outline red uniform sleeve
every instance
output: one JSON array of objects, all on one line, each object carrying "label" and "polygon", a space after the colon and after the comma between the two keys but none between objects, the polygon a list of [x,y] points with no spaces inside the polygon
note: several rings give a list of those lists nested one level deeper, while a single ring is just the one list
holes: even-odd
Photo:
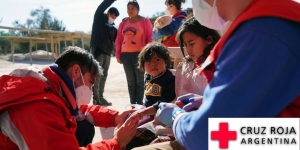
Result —
[{"label": "red uniform sleeve", "polygon": [[115,117],[118,113],[119,112],[99,105],[90,105],[92,106],[88,106],[87,111],[85,112],[87,112],[93,116],[94,120],[94,125],[97,126],[106,128],[111,127],[112,127],[116,126]]},{"label": "red uniform sleeve", "polygon": [[76,123],[69,113],[67,108],[61,105],[45,100],[41,100],[39,101],[35,101],[13,106],[7,110],[12,131],[8,131],[14,135],[9,135],[18,140],[14,144],[17,144],[20,149],[64,149],[73,150],[77,149],[86,150],[119,150],[120,146],[116,140],[106,140],[93,144],[91,144],[84,148],[85,147],[80,148],[74,133],[74,129],[76,129]]}]

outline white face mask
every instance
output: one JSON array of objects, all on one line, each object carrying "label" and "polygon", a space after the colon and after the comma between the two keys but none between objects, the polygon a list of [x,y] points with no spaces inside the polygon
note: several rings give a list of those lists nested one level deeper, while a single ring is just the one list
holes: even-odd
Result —
[{"label": "white face mask", "polygon": [[110,16],[109,15],[108,22],[109,24],[113,24],[115,19],[114,19]]},{"label": "white face mask", "polygon": [[171,14],[169,8],[168,10],[168,6],[165,11],[165,15],[170,16]]},{"label": "white face mask", "polygon": [[[81,69],[80,71],[82,80],[84,84],[85,85],[78,86],[80,87],[75,88],[76,99],[78,107],[79,107],[84,104],[89,104],[93,94],[92,90],[89,90],[91,89],[87,86],[85,84],[82,73],[81,74]],[[73,85],[74,83],[74,78],[73,80]]]},{"label": "white face mask", "polygon": [[192,0],[193,10],[194,15],[197,20],[198,20],[200,24],[209,28],[217,30],[225,30],[226,27],[228,23],[228,21],[225,22],[219,15],[218,12],[216,4],[216,0],[214,0],[214,2],[213,7],[204,0]]}]

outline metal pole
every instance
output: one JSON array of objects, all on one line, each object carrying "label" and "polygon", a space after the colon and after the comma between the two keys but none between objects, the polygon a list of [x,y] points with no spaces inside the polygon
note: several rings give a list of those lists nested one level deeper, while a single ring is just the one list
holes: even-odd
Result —
[{"label": "metal pole", "polygon": [[55,57],[54,48],[53,36],[51,34],[51,45],[52,57],[52,61],[53,61]]},{"label": "metal pole", "polygon": [[60,39],[59,34],[57,34],[58,47],[58,54],[60,55],[61,54],[60,49],[60,42],[59,37]]},{"label": "metal pole", "polygon": [[35,44],[35,50],[36,48],[35,58],[39,58],[39,55],[37,54],[38,52],[37,53],[38,48],[38,44],[36,42]]},{"label": "metal pole", "polygon": [[65,50],[67,46],[66,38],[66,34],[64,34],[64,38]]},{"label": "metal pole", "polygon": [[12,39],[11,43],[10,41],[11,47],[11,51],[12,59],[13,63],[15,63],[14,54],[14,39]]},{"label": "metal pole", "polygon": [[47,52],[48,60],[49,62],[50,58],[49,53],[47,45],[47,38],[45,41],[45,47]]},{"label": "metal pole", "polygon": [[30,64],[32,67],[32,39],[30,31],[27,32],[29,32],[30,40],[29,50],[30,56]]},{"label": "metal pole", "polygon": [[84,43],[83,38],[83,34],[81,34],[81,39],[82,45],[82,49],[84,49]]}]

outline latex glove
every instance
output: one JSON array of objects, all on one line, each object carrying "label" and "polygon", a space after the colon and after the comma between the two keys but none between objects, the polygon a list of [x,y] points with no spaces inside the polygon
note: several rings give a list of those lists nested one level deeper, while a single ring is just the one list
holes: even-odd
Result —
[{"label": "latex glove", "polygon": [[175,113],[180,112],[184,112],[186,111],[180,108],[175,104],[171,103],[160,103],[158,107],[159,107],[158,111],[157,111],[156,115],[160,121],[164,124],[169,127],[172,127],[173,121],[173,115],[174,117]]},{"label": "latex glove", "polygon": [[117,62],[120,64],[122,64],[122,62],[120,58],[117,58]]},{"label": "latex glove", "polygon": [[201,96],[197,96],[199,97],[194,97],[189,99],[190,102],[183,107],[183,109],[187,112],[194,110],[192,109],[197,109],[201,106],[203,99],[203,97]]},{"label": "latex glove", "polygon": [[201,97],[199,96],[203,97],[202,96],[194,93],[189,93],[178,97],[177,100],[178,100],[186,104],[188,104],[190,102],[189,99],[195,97]]}]

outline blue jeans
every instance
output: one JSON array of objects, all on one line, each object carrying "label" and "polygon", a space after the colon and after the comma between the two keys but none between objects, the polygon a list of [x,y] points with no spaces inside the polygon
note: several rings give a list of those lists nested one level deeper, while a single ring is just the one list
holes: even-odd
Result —
[{"label": "blue jeans", "polygon": [[140,71],[137,67],[138,66],[137,59],[139,52],[130,52],[132,53],[126,52],[128,53],[121,53],[121,61],[122,61],[126,76],[128,88],[130,99],[131,104],[143,104],[144,88],[144,72]]}]

